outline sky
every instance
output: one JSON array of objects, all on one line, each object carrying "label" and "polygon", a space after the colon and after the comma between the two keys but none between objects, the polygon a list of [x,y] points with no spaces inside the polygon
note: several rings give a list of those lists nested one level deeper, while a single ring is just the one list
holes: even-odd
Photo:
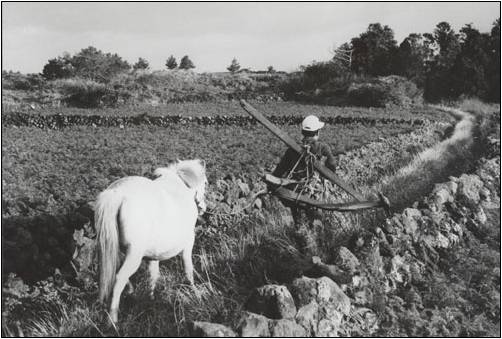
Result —
[{"label": "sky", "polygon": [[439,22],[446,21],[457,31],[464,25],[470,23],[482,32],[489,32],[494,21],[500,17],[500,2],[354,2],[350,3],[264,2],[230,3],[214,2],[152,3],[110,2],[106,3],[64,2],[2,2],[2,69],[31,73],[40,73],[48,60],[67,52],[74,54],[86,47],[93,46],[105,52],[117,53],[132,64],[140,57],[149,61],[151,69],[165,69],[165,61],[172,54],[179,60],[186,54],[195,64],[197,72],[224,72],[233,58],[237,59],[241,66],[255,70],[264,70],[271,64],[276,70],[293,71],[315,60],[319,61],[331,59],[333,48],[364,32],[370,23],[378,22],[393,29],[398,44],[410,33],[432,32]]}]

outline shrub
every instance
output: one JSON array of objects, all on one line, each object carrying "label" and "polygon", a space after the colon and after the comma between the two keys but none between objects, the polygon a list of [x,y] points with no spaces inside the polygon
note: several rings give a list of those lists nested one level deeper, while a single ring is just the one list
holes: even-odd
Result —
[{"label": "shrub", "polygon": [[107,85],[90,80],[75,78],[70,79],[61,79],[56,81],[55,85],[62,93],[64,97],[63,101],[70,106],[85,108],[93,108],[108,105],[112,105],[117,102],[117,92]]},{"label": "shrub", "polygon": [[28,74],[26,75],[19,72],[2,72],[2,89],[21,90],[33,90],[41,88],[45,83],[44,78],[39,74]]},{"label": "shrub", "polygon": [[401,106],[409,106],[415,104],[421,104],[423,101],[422,91],[418,89],[414,83],[402,77],[396,76],[388,76],[378,78],[360,83],[352,83],[347,91],[348,100],[351,105],[369,107],[385,107],[394,105]]}]

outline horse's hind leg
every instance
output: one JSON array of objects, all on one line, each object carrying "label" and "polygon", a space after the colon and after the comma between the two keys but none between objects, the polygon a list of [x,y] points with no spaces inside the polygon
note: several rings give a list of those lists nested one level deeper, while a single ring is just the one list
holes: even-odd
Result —
[{"label": "horse's hind leg", "polygon": [[126,285],[125,292],[125,293],[129,295],[133,294],[134,292],[134,288],[130,280],[129,279]]},{"label": "horse's hind leg", "polygon": [[191,286],[194,287],[193,269],[192,254],[193,243],[190,245],[182,251],[182,259],[184,266],[185,274]]},{"label": "horse's hind leg", "polygon": [[125,286],[129,279],[139,267],[141,263],[142,258],[141,254],[128,251],[125,259],[119,271],[116,276],[115,285],[113,291],[111,304],[110,309],[110,314],[112,321],[116,323],[118,320],[118,308],[121,294]]},{"label": "horse's hind leg", "polygon": [[153,301],[154,297],[154,292],[157,280],[158,280],[159,276],[159,261],[157,260],[150,260],[148,265],[150,277],[150,297]]}]

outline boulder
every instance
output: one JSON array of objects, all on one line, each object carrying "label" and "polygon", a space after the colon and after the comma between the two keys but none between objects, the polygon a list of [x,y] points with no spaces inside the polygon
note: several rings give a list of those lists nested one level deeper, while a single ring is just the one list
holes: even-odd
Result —
[{"label": "boulder", "polygon": [[360,263],[356,256],[349,250],[345,247],[340,247],[340,248],[336,257],[335,263],[342,269],[352,273],[356,272],[359,267]]},{"label": "boulder", "polygon": [[307,331],[307,335],[311,335],[317,332],[319,305],[315,302],[311,302],[299,308],[295,318],[296,322],[300,325]]},{"label": "boulder", "polygon": [[245,307],[248,311],[266,316],[266,317],[274,319],[293,318],[296,314],[297,310],[292,296],[288,289],[284,286],[278,285],[266,285],[254,290],[246,303]]},{"label": "boulder", "polygon": [[201,322],[195,321],[192,326],[192,336],[197,337],[237,337],[236,333],[228,327],[220,324],[207,322]]},{"label": "boulder", "polygon": [[318,324],[318,328],[314,335],[317,337],[335,337],[339,336],[339,332],[341,323],[342,323],[343,315],[339,310],[335,304],[331,303],[324,303],[320,308],[320,319]]},{"label": "boulder", "polygon": [[463,203],[467,206],[474,207],[479,203],[480,199],[480,191],[483,187],[483,183],[477,175],[473,175],[464,174],[458,178],[458,183],[457,198]]},{"label": "boulder", "polygon": [[329,303],[333,305],[335,309],[346,315],[348,315],[350,312],[351,303],[349,298],[335,282],[330,279],[326,277],[318,278],[318,302],[324,301]]},{"label": "boulder", "polygon": [[401,222],[404,228],[404,232],[408,234],[412,237],[412,239],[416,241],[418,238],[418,230],[419,228],[417,220],[419,218],[423,215],[422,214],[419,210],[412,208],[406,208],[403,212]]},{"label": "boulder", "polygon": [[291,285],[290,290],[298,307],[301,307],[308,304],[312,302],[317,302],[317,279],[305,277],[301,277],[294,280]]},{"label": "boulder", "polygon": [[270,337],[269,324],[271,320],[261,315],[256,314],[249,312],[244,312],[238,326],[238,331],[242,337]]},{"label": "boulder", "polygon": [[24,281],[13,273],[9,273],[6,280],[3,284],[2,289],[2,294],[7,295],[13,296],[18,298],[22,298],[28,296],[30,287],[24,283]]},{"label": "boulder", "polygon": [[286,319],[282,319],[274,321],[270,324],[271,331],[271,337],[304,337],[307,335],[307,331],[303,327],[292,320]]},{"label": "boulder", "polygon": [[432,194],[432,198],[434,202],[434,206],[436,210],[441,210],[446,202],[454,202],[455,196],[457,189],[457,184],[454,182],[449,182],[447,183],[435,184]]},{"label": "boulder", "polygon": [[346,271],[342,270],[335,265],[328,265],[323,263],[319,257],[315,256],[311,258],[313,265],[311,269],[304,273],[308,276],[312,276],[317,277],[326,276],[334,281],[339,284],[348,284],[352,282],[352,274]]},{"label": "boulder", "polygon": [[294,279],[291,289],[293,296],[297,302],[297,306],[301,307],[312,302],[317,302],[318,304],[327,303],[333,304],[336,309],[342,313],[348,315],[350,311],[350,300],[336,283],[332,280],[326,277],[323,277],[316,279],[305,277]]}]

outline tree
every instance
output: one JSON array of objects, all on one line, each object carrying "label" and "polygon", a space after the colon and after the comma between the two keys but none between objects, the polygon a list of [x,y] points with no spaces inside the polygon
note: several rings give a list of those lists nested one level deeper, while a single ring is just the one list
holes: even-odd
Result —
[{"label": "tree", "polygon": [[75,70],[71,62],[71,57],[67,52],[63,56],[48,60],[48,63],[44,67],[42,73],[43,77],[49,80],[52,80],[62,78],[66,78],[74,76]]},{"label": "tree", "polygon": [[182,69],[186,70],[190,69],[195,68],[195,66],[191,60],[189,59],[188,55],[184,55],[180,61],[180,63],[179,68]]},{"label": "tree", "polygon": [[233,58],[230,65],[226,69],[232,73],[233,73],[237,72],[240,68],[240,64],[238,62],[236,58]]},{"label": "tree", "polygon": [[426,70],[426,63],[429,57],[430,50],[423,36],[420,34],[413,33],[403,40],[397,51],[393,69],[394,69],[393,73],[403,76],[415,82],[418,86],[423,88],[425,82]]},{"label": "tree", "polygon": [[107,82],[114,76],[119,73],[129,70],[131,66],[117,54],[105,53],[91,46],[90,47],[83,49],[71,58],[71,63],[75,69],[75,75],[96,81]]},{"label": "tree", "polygon": [[276,71],[272,65],[271,65],[267,67],[267,72],[270,73],[275,73]]},{"label": "tree", "polygon": [[478,97],[484,99],[488,98],[489,89],[490,55],[490,38],[489,34],[482,34],[470,24],[466,24],[460,31],[460,36],[461,48],[450,72],[452,79],[452,85],[454,96],[458,96],[462,94]]},{"label": "tree", "polygon": [[137,69],[145,70],[149,68],[149,64],[148,61],[140,57],[137,62],[133,65],[133,70],[139,70]]},{"label": "tree", "polygon": [[176,68],[178,65],[176,59],[172,54],[166,61],[166,67],[171,70]]},{"label": "tree", "polygon": [[380,23],[374,23],[369,25],[368,29],[358,37],[351,40],[352,50],[352,62],[351,67],[354,72],[361,74],[366,74],[374,76],[391,74],[394,57],[397,49],[397,43],[394,39],[394,32],[386,25],[382,27]]},{"label": "tree", "polygon": [[456,94],[454,89],[451,73],[452,68],[459,53],[461,48],[459,37],[447,22],[440,22],[436,27],[433,34],[423,34],[426,39],[426,43],[431,50],[431,56],[427,64],[427,73],[425,82],[424,95],[426,99],[434,101],[443,98],[454,98]]},{"label": "tree", "polygon": [[501,88],[500,86],[501,80],[500,76],[501,72],[501,37],[500,22],[500,18],[494,22],[489,39],[490,48],[489,57],[490,55],[489,78],[489,90],[488,99],[495,102],[500,102],[500,96]]}]

